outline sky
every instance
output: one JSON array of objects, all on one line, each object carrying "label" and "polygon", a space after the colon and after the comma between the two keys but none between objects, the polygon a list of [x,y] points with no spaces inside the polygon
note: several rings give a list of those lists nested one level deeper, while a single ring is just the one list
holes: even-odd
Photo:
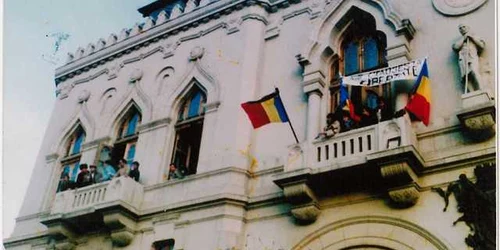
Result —
[{"label": "sky", "polygon": [[[3,0],[3,80],[3,108],[2,207],[2,239],[10,236],[27,190],[28,184],[53,107],[56,103],[54,75],[55,71],[66,59],[67,52],[74,53],[79,46],[86,48],[89,42],[95,43],[101,37],[107,40],[110,33],[119,34],[123,28],[132,28],[134,24],[144,20],[136,10],[154,0],[88,0],[84,1],[72,0]],[[57,38],[61,41],[56,45]]]}]

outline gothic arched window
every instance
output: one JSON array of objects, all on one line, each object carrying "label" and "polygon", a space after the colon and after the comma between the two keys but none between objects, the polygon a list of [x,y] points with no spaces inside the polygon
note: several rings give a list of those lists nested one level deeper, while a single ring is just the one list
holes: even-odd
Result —
[{"label": "gothic arched window", "polygon": [[133,105],[132,106],[123,117],[117,132],[117,140],[115,143],[111,152],[111,160],[114,166],[117,166],[119,159],[125,159],[129,165],[134,161],[136,150],[136,145],[138,137],[137,129],[141,122],[141,115],[138,109]]},{"label": "gothic arched window", "polygon": [[[70,182],[75,182],[79,171],[80,161],[81,155],[82,145],[85,140],[86,133],[82,127],[79,124],[71,134],[66,143],[65,152],[65,157],[61,161],[61,165],[62,167],[60,177],[61,181],[66,175]],[[70,187],[70,185],[63,188],[58,188],[57,192],[63,191]]]},{"label": "gothic arched window", "polygon": [[186,175],[195,174],[197,170],[198,159],[199,155],[205,110],[204,105],[206,102],[206,95],[198,85],[194,85],[181,102],[178,112],[178,119],[175,128],[176,132],[172,162]]},{"label": "gothic arched window", "polygon": [[[386,55],[386,37],[384,33],[376,30],[375,22],[372,16],[366,13],[357,12],[353,12],[351,16],[353,18],[347,29],[343,35],[338,50],[339,52],[338,57],[332,60],[330,70],[330,112],[335,112],[339,104],[339,93],[340,75],[348,76],[359,73],[366,72],[387,66]],[[360,115],[367,112],[364,109],[368,106],[373,109],[375,96],[370,95],[374,93],[385,100],[390,100],[390,84],[386,84],[373,87],[369,87],[347,86],[349,90],[349,97],[354,105],[356,113]]]}]

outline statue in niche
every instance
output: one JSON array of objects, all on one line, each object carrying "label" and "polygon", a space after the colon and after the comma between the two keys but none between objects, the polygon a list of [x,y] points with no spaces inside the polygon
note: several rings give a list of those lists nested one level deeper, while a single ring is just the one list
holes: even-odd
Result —
[{"label": "statue in niche", "polygon": [[467,25],[461,24],[459,26],[459,31],[462,36],[454,43],[452,47],[454,51],[458,52],[458,60],[460,71],[461,81],[464,85],[464,93],[480,90],[486,90],[484,84],[481,79],[479,68],[479,56],[485,47],[485,43],[484,40],[477,36],[472,34],[469,32],[470,28]]}]

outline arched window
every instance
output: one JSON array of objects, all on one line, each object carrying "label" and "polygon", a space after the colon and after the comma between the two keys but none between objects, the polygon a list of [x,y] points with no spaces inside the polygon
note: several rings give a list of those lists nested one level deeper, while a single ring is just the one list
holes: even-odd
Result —
[{"label": "arched window", "polygon": [[120,159],[125,159],[129,165],[134,161],[136,150],[136,145],[138,137],[137,129],[141,122],[141,115],[138,109],[133,105],[127,112],[123,118],[120,124],[119,128],[117,132],[117,140],[114,145],[111,151],[111,163],[116,167]]},{"label": "arched window", "polygon": [[[350,15],[351,19],[346,30],[341,39],[340,46],[336,49],[339,51],[338,58],[332,60],[330,68],[330,112],[337,112],[340,96],[339,98],[340,75],[348,76],[354,74],[370,71],[387,66],[386,53],[386,37],[384,33],[376,30],[374,18],[370,14],[359,11],[353,11]],[[348,86],[349,97],[354,105],[355,111],[361,118],[363,114],[375,115],[370,113],[375,110],[376,103],[380,100],[385,100],[385,108],[390,107],[390,89],[390,84],[385,84],[373,87],[368,87]]]},{"label": "arched window", "polygon": [[197,166],[202,134],[203,121],[205,110],[204,105],[206,102],[206,94],[195,84],[182,101],[178,113],[178,119],[175,126],[176,132],[174,148],[172,158],[172,162],[186,175],[195,174],[197,170]]},{"label": "arched window", "polygon": [[[63,191],[74,186],[71,184],[75,182],[79,171],[82,145],[85,140],[85,131],[79,124],[72,133],[68,139],[66,143],[65,152],[65,157],[61,161],[61,165],[62,167],[60,176],[60,180],[57,192]],[[63,181],[67,176],[68,180]]]}]

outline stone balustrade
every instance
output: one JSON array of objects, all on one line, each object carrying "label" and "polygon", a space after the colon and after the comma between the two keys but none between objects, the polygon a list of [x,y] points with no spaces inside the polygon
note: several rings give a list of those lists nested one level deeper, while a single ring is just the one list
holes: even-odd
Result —
[{"label": "stone balustrade", "polygon": [[381,122],[377,124],[361,128],[338,134],[333,137],[322,140],[317,140],[312,143],[313,145],[309,154],[309,160],[311,168],[320,168],[330,166],[340,166],[339,163],[354,160],[364,161],[367,155],[372,153],[403,146],[416,145],[416,136],[411,127],[410,121],[406,117],[401,117],[396,119]]},{"label": "stone balustrade", "polygon": [[94,207],[104,207],[111,204],[120,203],[133,208],[138,209],[142,201],[143,193],[143,186],[130,178],[122,177],[110,181],[89,186],[73,190],[57,193],[54,204],[51,210],[51,214],[67,214]]}]

